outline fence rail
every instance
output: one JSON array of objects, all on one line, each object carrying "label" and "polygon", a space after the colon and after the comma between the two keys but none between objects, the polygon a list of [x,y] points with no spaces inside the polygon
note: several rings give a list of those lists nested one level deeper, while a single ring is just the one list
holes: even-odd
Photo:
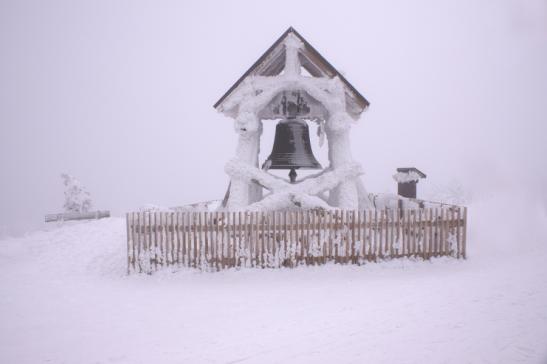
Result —
[{"label": "fence rail", "polygon": [[219,270],[232,267],[257,267],[268,268],[323,264],[327,262],[361,264],[365,262],[402,257],[417,257],[425,259],[441,256],[466,258],[466,223],[467,209],[463,207],[444,207],[412,210],[375,210],[355,211],[339,210],[327,211],[321,210],[262,212],[136,212],[127,214],[127,255],[128,273],[141,272],[150,273],[162,267],[192,267],[207,270]]}]

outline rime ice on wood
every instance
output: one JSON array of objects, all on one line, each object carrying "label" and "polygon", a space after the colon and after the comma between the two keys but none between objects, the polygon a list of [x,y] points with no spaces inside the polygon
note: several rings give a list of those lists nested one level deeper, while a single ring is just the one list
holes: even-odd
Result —
[{"label": "rime ice on wood", "polygon": [[[286,209],[291,207],[361,209],[372,207],[368,194],[359,176],[363,172],[346,174],[349,165],[356,171],[362,170],[353,159],[350,148],[349,133],[352,122],[357,120],[370,103],[291,26],[214,106],[218,111],[235,120],[234,128],[239,137],[235,159],[229,162],[226,169],[231,179],[224,207],[231,210],[246,209],[252,210],[261,209],[265,210]],[[326,135],[329,151],[329,166],[314,176],[293,184],[266,173],[272,161],[268,160],[264,162],[265,172],[259,169],[259,154],[263,120],[273,120],[283,118],[287,121],[297,119],[302,123],[313,122],[319,123],[319,132]],[[297,165],[291,169],[291,182],[295,182],[294,172],[301,166]],[[263,188],[272,192],[263,199]],[[305,189],[310,183],[315,186],[311,189]],[[302,75],[302,69],[306,70],[308,75]]]}]

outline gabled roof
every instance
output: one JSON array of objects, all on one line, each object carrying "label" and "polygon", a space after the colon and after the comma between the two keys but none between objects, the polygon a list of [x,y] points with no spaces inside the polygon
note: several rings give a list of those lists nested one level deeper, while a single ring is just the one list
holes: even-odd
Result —
[{"label": "gabled roof", "polygon": [[275,76],[280,74],[283,70],[285,66],[285,48],[283,45],[284,40],[292,33],[305,45],[299,51],[298,57],[302,67],[313,77],[326,77],[330,78],[339,77],[343,84],[345,89],[348,108],[354,116],[358,115],[368,107],[369,103],[323,56],[292,27],[289,27],[281,36],[237,81],[213,106],[217,109],[222,106],[223,101],[229,97],[248,76]]},{"label": "gabled roof", "polygon": [[421,178],[426,178],[426,175],[415,167],[400,167],[402,168],[397,168],[397,172],[403,173],[407,173],[414,172],[418,174]]}]

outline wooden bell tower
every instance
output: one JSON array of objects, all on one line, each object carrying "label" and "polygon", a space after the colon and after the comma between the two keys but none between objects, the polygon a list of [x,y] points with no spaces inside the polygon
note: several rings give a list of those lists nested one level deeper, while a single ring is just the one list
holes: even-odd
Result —
[{"label": "wooden bell tower", "polygon": [[[349,134],[352,122],[356,121],[369,105],[368,101],[318,52],[291,26],[240,78],[214,105],[214,109],[235,120],[234,128],[239,138],[235,157],[227,163],[225,169],[230,178],[230,183],[223,207],[230,210],[273,210],[303,208],[324,208],[363,209],[371,206],[368,195],[359,177],[362,173],[361,165],[353,160],[350,145]],[[292,184],[259,168],[260,137],[262,133],[262,123],[266,120],[280,119],[280,102],[288,95],[298,95],[306,105],[306,113],[301,115],[302,121],[318,123],[321,130],[325,132],[328,143],[329,166],[317,174]]]}]

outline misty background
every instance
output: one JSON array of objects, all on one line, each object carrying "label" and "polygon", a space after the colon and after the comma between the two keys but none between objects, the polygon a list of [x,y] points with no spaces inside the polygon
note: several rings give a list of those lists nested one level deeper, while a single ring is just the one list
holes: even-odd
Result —
[{"label": "misty background", "polygon": [[[397,167],[415,166],[429,176],[418,184],[418,197],[435,196],[436,191],[459,185],[468,203],[502,198],[509,210],[515,203],[547,212],[547,0],[516,1],[305,1],[256,2],[252,1],[0,1],[0,236],[16,234],[43,226],[45,213],[61,212],[64,199],[60,173],[74,174],[91,193],[95,209],[108,209],[117,216],[147,203],[172,206],[223,198],[228,182],[223,166],[234,154],[237,141],[232,120],[216,112],[212,106],[224,93],[289,26],[293,26],[372,103],[352,130],[353,158],[362,164],[367,174],[362,178],[369,192],[397,192],[393,176]],[[266,121],[262,140],[261,163],[271,150],[275,123]],[[320,148],[315,137],[312,146],[322,165],[327,166],[326,145]]]}]

